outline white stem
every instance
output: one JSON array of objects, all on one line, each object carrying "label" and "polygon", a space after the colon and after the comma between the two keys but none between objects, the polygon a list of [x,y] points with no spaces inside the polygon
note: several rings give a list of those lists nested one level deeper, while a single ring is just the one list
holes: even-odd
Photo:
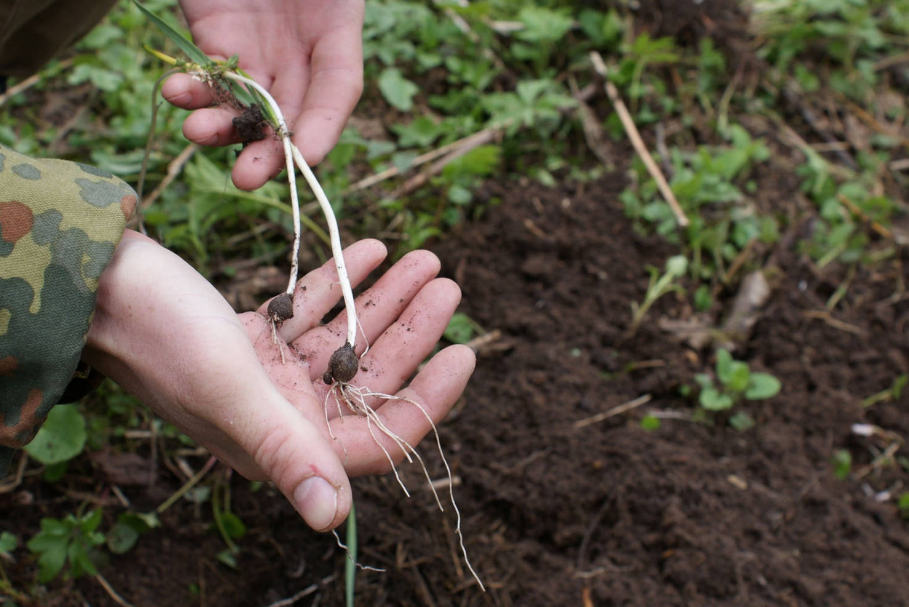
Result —
[{"label": "white stem", "polygon": [[224,75],[231,79],[244,84],[258,91],[269,104],[278,122],[279,132],[283,144],[292,204],[294,229],[294,239],[291,260],[291,269],[289,283],[285,293],[293,296],[298,274],[298,260],[301,236],[300,231],[300,212],[292,147],[288,127],[278,104],[266,89],[251,79],[232,72],[228,72]]},{"label": "white stem", "polygon": [[279,106],[266,89],[254,81],[233,72],[224,74],[229,78],[253,88],[260,93],[269,104],[279,124],[280,135],[283,141],[291,190],[292,203],[294,214],[295,240],[292,260],[291,279],[287,293],[292,294],[295,286],[297,273],[297,261],[300,240],[299,229],[300,221],[293,160],[297,164],[317,199],[328,224],[332,252],[348,316],[348,327],[347,342],[352,346],[356,345],[358,322],[353,294],[345,264],[338,226],[333,210],[322,188],[299,149],[291,142],[289,130]]},{"label": "white stem", "polygon": [[290,144],[294,159],[316,197],[325,216],[329,231],[332,251],[347,312],[348,329],[347,341],[352,347],[356,345],[358,322],[353,294],[345,264],[338,225],[331,205],[320,184],[297,146]]}]

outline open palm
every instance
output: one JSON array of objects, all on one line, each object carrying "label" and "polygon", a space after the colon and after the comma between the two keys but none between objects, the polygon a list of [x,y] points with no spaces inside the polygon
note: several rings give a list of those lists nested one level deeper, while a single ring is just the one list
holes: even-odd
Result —
[{"label": "open palm", "polygon": [[[348,475],[384,472],[391,466],[362,418],[337,415],[337,408],[330,409],[332,431],[326,426],[325,395],[328,388],[319,379],[332,352],[343,343],[343,317],[321,326],[321,319],[341,297],[332,263],[301,278],[294,301],[295,315],[274,332],[262,312],[237,315],[213,287],[180,258],[149,239],[128,230],[99,283],[96,311],[84,353],[85,360],[135,395],[247,478],[273,480],[313,529],[331,529],[344,520],[352,502]],[[433,278],[440,267],[434,255],[418,251],[402,259],[357,300],[364,333],[372,345],[354,382],[362,382],[375,391],[394,393],[432,350],[459,301],[459,289],[450,280]],[[471,350],[457,346],[439,352],[414,379],[404,394],[422,405],[437,422],[459,397],[474,366]],[[429,430],[429,423],[422,412],[404,400],[373,404],[389,428],[413,445]],[[363,280],[385,257],[384,247],[376,241],[362,241],[348,248],[345,254],[353,283]],[[404,455],[389,442],[385,447],[399,460]]]}]

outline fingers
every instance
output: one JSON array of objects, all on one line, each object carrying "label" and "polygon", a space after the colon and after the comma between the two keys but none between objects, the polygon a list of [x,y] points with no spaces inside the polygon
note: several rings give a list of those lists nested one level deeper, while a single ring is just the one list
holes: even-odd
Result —
[{"label": "fingers", "polygon": [[[451,346],[437,354],[416,377],[408,388],[399,392],[397,396],[416,402],[418,406],[407,400],[390,400],[377,411],[384,426],[413,447],[432,429],[432,425],[440,422],[461,395],[475,366],[475,357],[472,351],[464,346]],[[351,476],[386,473],[390,470],[389,455],[397,465],[404,457],[404,453],[394,440],[377,429],[375,422],[368,423],[366,417],[356,416],[342,416],[331,421],[333,433],[337,440],[335,445],[336,453],[344,460],[347,473]]]},{"label": "fingers", "polygon": [[165,81],[161,89],[162,96],[169,102],[175,106],[183,109],[192,110],[208,107],[213,104],[215,100],[211,88],[206,84],[186,74],[180,73],[172,76]]},{"label": "fingers", "polygon": [[319,163],[337,142],[363,90],[362,36],[359,21],[351,25],[331,32],[318,42],[312,53],[310,81],[299,113],[293,127],[295,141],[310,166]]},{"label": "fingers", "polygon": [[[294,317],[284,321],[278,329],[281,337],[289,342],[321,323],[323,317],[328,314],[341,298],[342,294],[333,258],[314,271],[310,272],[297,282],[294,294]],[[359,284],[374,269],[382,262],[387,254],[385,246],[378,240],[366,239],[353,244],[344,250],[344,257],[348,273],[352,286]],[[257,310],[262,314],[266,314],[268,301]]]},{"label": "fingers", "polygon": [[249,381],[248,375],[244,383],[261,388],[255,393],[241,392],[230,395],[236,403],[224,431],[247,453],[251,454],[256,466],[273,481],[311,527],[319,532],[336,527],[346,518],[352,500],[349,482],[340,460],[327,440],[317,428],[275,390],[268,387],[268,377],[262,382]]},{"label": "fingers", "polygon": [[[351,382],[358,386],[366,386],[372,391],[382,393],[393,393],[411,376],[420,364],[432,351],[445,329],[460,300],[460,289],[453,281],[446,279],[435,279],[420,290],[417,295],[400,316],[381,336],[361,359],[361,370]],[[379,399],[367,398],[366,403],[376,407]],[[318,371],[323,368],[313,362],[313,370]]]},{"label": "fingers", "polygon": [[187,116],[182,128],[184,136],[192,142],[205,146],[220,146],[236,144],[240,142],[232,122],[233,118],[239,115],[236,111],[226,106],[200,109]]},{"label": "fingers", "polygon": [[[403,257],[369,289],[363,292],[356,300],[357,315],[360,325],[357,338],[356,349],[358,356],[366,347],[367,343],[371,344],[392,324],[421,289],[436,276],[440,268],[438,257],[427,251],[414,251]],[[347,311],[345,310],[327,325],[307,331],[294,341],[294,346],[304,353],[311,366],[313,380],[317,379],[326,368],[331,354],[346,341],[347,329]]]}]

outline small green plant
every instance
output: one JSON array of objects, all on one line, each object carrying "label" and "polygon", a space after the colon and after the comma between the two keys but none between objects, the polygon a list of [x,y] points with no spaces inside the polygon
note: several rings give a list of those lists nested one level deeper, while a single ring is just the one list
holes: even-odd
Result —
[{"label": "small green plant", "polygon": [[709,374],[699,374],[694,377],[700,387],[699,404],[705,411],[721,411],[730,409],[741,400],[763,400],[775,396],[781,389],[781,382],[770,373],[752,372],[746,362],[734,360],[727,350],[722,348],[717,351],[716,374],[716,382]]},{"label": "small green plant", "polygon": [[890,387],[880,392],[866,398],[862,402],[862,406],[867,408],[881,402],[890,402],[899,399],[904,389],[909,381],[909,375],[903,374],[896,378]]},{"label": "small green plant", "polygon": [[[3,561],[14,562],[12,553],[18,546],[18,540],[17,536],[4,530],[0,535],[0,592],[7,595],[14,600],[20,599],[20,595],[13,587],[9,579],[3,566]],[[0,599],[7,598],[0,595]],[[8,603],[3,603],[4,606]]]},{"label": "small green plant", "polygon": [[97,530],[102,520],[101,510],[94,510],[80,517],[70,513],[62,519],[45,518],[41,520],[41,531],[30,540],[27,545],[32,552],[38,555],[39,570],[37,580],[40,584],[48,582],[57,576],[68,562],[70,567],[67,575],[75,578],[85,574],[96,575],[101,555],[97,548],[105,542],[105,535]]},{"label": "small green plant", "polygon": [[662,423],[659,417],[651,414],[647,414],[640,421],[640,427],[644,430],[649,432],[657,430],[661,427]]},{"label": "small green plant", "polygon": [[733,125],[727,129],[728,146],[702,146],[695,152],[685,152],[677,148],[671,148],[672,177],[669,184],[691,223],[680,236],[676,230],[676,219],[669,205],[659,197],[656,182],[646,174],[642,166],[637,166],[640,186],[626,189],[620,196],[627,216],[635,221],[638,229],[645,230],[649,227],[672,242],[687,245],[692,263],[692,275],[705,280],[723,269],[750,242],[757,240],[768,244],[778,240],[778,224],[772,216],[757,214],[746,193],[750,185],[741,183],[750,173],[753,167],[766,161],[771,153],[761,140],[755,139],[741,126]]},{"label": "small green plant", "polygon": [[905,520],[909,520],[909,492],[904,492],[899,498],[897,502],[898,509],[901,515]]},{"label": "small green plant", "polygon": [[852,457],[850,452],[845,449],[835,451],[831,459],[831,462],[834,468],[834,475],[837,479],[844,480],[850,475],[852,468]]},{"label": "small green plant", "polygon": [[661,277],[659,270],[651,265],[647,268],[650,275],[650,280],[642,303],[632,302],[633,315],[631,324],[628,330],[629,335],[635,334],[651,306],[660,298],[670,292],[679,292],[683,290],[676,281],[686,274],[688,265],[686,257],[682,255],[676,255],[667,260],[664,272]]}]

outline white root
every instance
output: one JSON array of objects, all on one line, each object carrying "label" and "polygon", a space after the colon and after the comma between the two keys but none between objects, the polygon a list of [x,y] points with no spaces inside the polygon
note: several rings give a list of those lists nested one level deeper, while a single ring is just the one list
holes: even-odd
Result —
[{"label": "white root", "polygon": [[[455,500],[453,475],[442,448],[440,436],[432,419],[420,403],[412,399],[406,397],[375,392],[368,388],[355,386],[349,383],[339,383],[332,386],[329,395],[334,394],[339,407],[341,399],[357,414],[367,416],[367,425],[372,433],[371,423],[375,423],[378,428],[401,448],[409,462],[413,461],[410,454],[414,456],[423,470],[440,510],[445,511],[424,461],[414,447],[387,428],[377,411],[366,403],[366,398],[377,398],[385,400],[400,400],[413,405],[424,415],[429,422],[435,438],[439,454],[447,473],[449,495],[456,518],[455,532],[458,538],[463,558],[469,570],[481,589],[485,592],[485,587],[469,560],[461,527],[461,514]],[[402,482],[387,450],[373,434],[373,438],[392,463],[392,470],[406,495],[410,495]]]}]

